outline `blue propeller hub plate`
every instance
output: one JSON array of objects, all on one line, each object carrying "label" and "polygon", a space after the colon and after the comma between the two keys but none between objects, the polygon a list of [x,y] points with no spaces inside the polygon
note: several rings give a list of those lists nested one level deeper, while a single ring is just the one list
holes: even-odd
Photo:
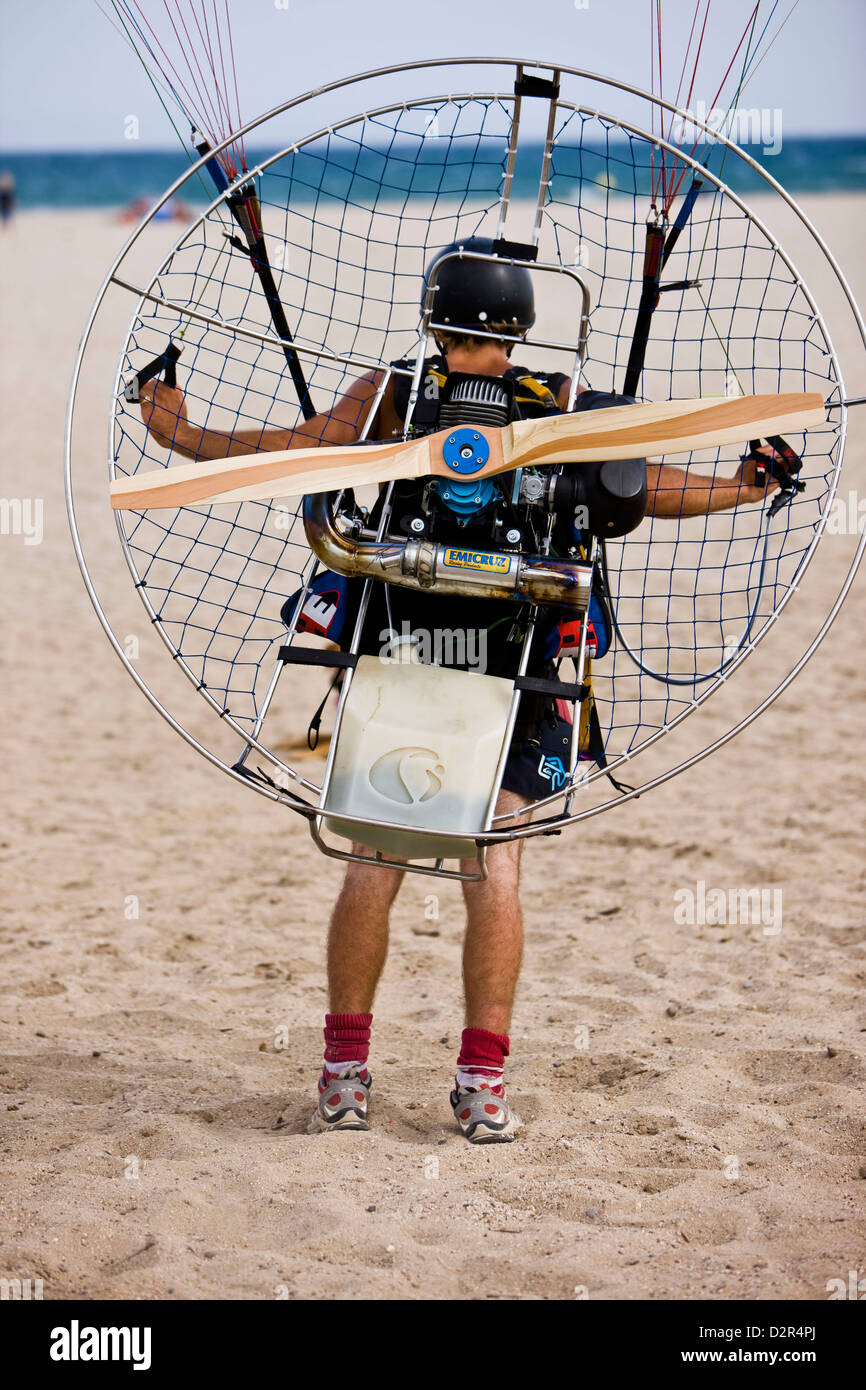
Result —
[{"label": "blue propeller hub plate", "polygon": [[479,471],[487,462],[490,456],[489,443],[481,432],[470,427],[462,427],[454,430],[445,440],[442,446],[443,457],[446,465],[456,473],[462,475],[470,475]]}]

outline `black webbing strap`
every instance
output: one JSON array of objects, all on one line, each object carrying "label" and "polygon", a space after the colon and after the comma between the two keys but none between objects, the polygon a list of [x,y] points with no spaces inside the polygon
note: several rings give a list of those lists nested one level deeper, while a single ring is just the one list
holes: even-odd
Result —
[{"label": "black webbing strap", "polygon": [[238,774],[255,783],[262,783],[279,792],[284,791],[275,780],[260,767],[254,769],[248,768],[243,762],[238,762],[233,765],[232,770]]},{"label": "black webbing strap", "polygon": [[571,701],[583,701],[588,693],[589,687],[583,684],[564,682],[555,679],[524,676],[518,676],[514,683],[516,689],[522,692],[545,695],[558,699],[563,699]]},{"label": "black webbing strap", "polygon": [[318,707],[311,718],[307,733],[307,745],[313,752],[318,745],[321,722],[328,699],[341,680],[343,670],[357,667],[358,655],[350,652],[331,651],[295,646],[284,646],[279,649],[278,659],[284,663],[324,667],[336,669],[336,673]]},{"label": "black webbing strap", "polygon": [[[306,420],[312,420],[317,412],[311,398],[306,376],[298,354],[293,347],[293,339],[271,269],[264,237],[260,235],[247,250],[254,270],[258,277],[267,302],[274,328],[283,342],[283,351],[303,415]],[[229,238],[234,244],[239,245],[237,238]]]},{"label": "black webbing strap", "polygon": [[[226,198],[226,202],[245,238],[245,243],[233,236],[228,237],[230,244],[249,256],[262,287],[276,332],[283,341],[283,351],[295,388],[304,418],[310,421],[316,414],[302,364],[293,344],[293,338],[274,279],[261,226],[261,211],[254,182],[250,182]],[[219,192],[225,194],[229,186],[224,172],[217,159],[213,157],[206,160],[206,165]],[[203,157],[211,154],[211,146],[206,139],[195,143],[195,150]]]},{"label": "black webbing strap", "polygon": [[307,732],[307,744],[310,751],[315,751],[319,741],[321,724],[325,708],[332,693],[342,683],[343,671],[338,669],[329,685],[319,705],[311,718]]},{"label": "black webbing strap", "polygon": [[661,294],[670,291],[683,291],[698,285],[699,281],[684,280],[661,285],[660,280],[661,274],[690,216],[704,181],[695,176],[691,186],[685,196],[679,214],[667,234],[662,223],[650,221],[647,225],[642,278],[642,289],[633,339],[631,346],[623,390],[625,395],[636,396],[644,366],[653,315]]},{"label": "black webbing strap", "polygon": [[[283,344],[283,353],[289,369],[303,415],[306,420],[313,419],[317,412],[311,398],[303,366],[294,346],[294,340],[273,275],[261,226],[261,211],[254,183],[248,183],[227,198],[227,204],[244,236],[244,242],[233,236],[227,237],[231,245],[248,255],[263,290],[273,325]],[[199,152],[204,153],[206,146],[196,146]]]},{"label": "black webbing strap", "polygon": [[521,73],[514,85],[514,95],[520,97],[529,96],[546,98],[556,100],[560,93],[560,86],[559,82],[532,74]]},{"label": "black webbing strap", "polygon": [[633,339],[630,350],[623,390],[624,394],[635,396],[643,368],[652,318],[658,299],[664,247],[664,229],[660,223],[647,223],[641,294]]},{"label": "black webbing strap", "polygon": [[307,647],[284,646],[279,649],[278,659],[284,663],[288,663],[335,668],[355,668],[359,659],[357,655],[350,652],[332,651],[324,651]]},{"label": "black webbing strap", "polygon": [[508,240],[504,238],[496,238],[492,246],[492,254],[511,260],[517,260],[535,262],[538,256],[538,247],[533,244]]},{"label": "black webbing strap", "polygon": [[165,385],[176,388],[176,363],[181,354],[182,349],[170,341],[164,352],[138,371],[125,387],[124,396],[128,403],[137,403],[140,399],[140,387],[162,373]]}]

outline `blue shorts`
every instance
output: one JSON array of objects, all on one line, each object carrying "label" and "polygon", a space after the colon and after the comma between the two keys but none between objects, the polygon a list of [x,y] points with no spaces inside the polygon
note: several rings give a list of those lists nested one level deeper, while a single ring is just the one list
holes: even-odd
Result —
[{"label": "blue shorts", "polygon": [[573,726],[568,720],[556,715],[556,723],[552,727],[550,719],[545,719],[536,738],[524,740],[521,744],[512,743],[502,779],[502,789],[518,794],[532,801],[538,801],[561,789],[567,782],[569,772]]}]

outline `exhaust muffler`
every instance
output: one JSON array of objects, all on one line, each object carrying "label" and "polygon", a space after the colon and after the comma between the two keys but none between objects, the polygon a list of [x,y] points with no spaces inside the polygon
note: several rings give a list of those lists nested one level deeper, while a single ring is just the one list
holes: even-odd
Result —
[{"label": "exhaust muffler", "polygon": [[522,599],[535,604],[556,604],[582,615],[587,611],[591,592],[592,566],[538,555],[524,556],[517,552],[480,550],[411,537],[402,542],[381,541],[348,535],[340,529],[333,511],[332,494],[318,493],[304,497],[303,514],[306,537],[311,548],[326,567],[346,576],[368,577],[410,589],[479,598]]}]

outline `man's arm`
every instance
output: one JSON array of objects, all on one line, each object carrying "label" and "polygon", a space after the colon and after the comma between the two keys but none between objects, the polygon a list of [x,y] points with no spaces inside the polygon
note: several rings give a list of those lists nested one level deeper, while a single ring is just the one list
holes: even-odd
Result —
[{"label": "man's arm", "polygon": [[184,392],[156,381],[145,383],[139,391],[142,417],[149,432],[159,445],[192,460],[221,458],[327,444],[341,446],[355,443],[363,427],[382,377],[381,371],[372,371],[354,381],[329,412],[316,415],[291,429],[244,429],[226,432],[196,426],[188,420]]},{"label": "man's arm", "polygon": [[[698,516],[747,504],[759,503],[779,488],[779,482],[768,473],[765,485],[755,485],[756,465],[753,459],[745,459],[731,479],[717,479],[693,472],[686,467],[647,462],[648,499],[647,514],[663,517]],[[769,458],[775,456],[771,448],[764,446],[758,451]]]},{"label": "man's arm", "polygon": [[[759,503],[779,488],[779,482],[768,473],[765,485],[755,484],[756,468],[754,461],[746,460],[740,466],[734,477],[729,479],[713,479],[690,471],[683,466],[667,465],[647,461],[648,504],[647,513],[661,517],[696,516],[749,504]],[[570,383],[564,382],[556,398],[563,413],[567,408]],[[783,461],[769,446],[763,446],[757,451],[767,457]],[[588,388],[581,385],[578,389],[578,395]]]}]

